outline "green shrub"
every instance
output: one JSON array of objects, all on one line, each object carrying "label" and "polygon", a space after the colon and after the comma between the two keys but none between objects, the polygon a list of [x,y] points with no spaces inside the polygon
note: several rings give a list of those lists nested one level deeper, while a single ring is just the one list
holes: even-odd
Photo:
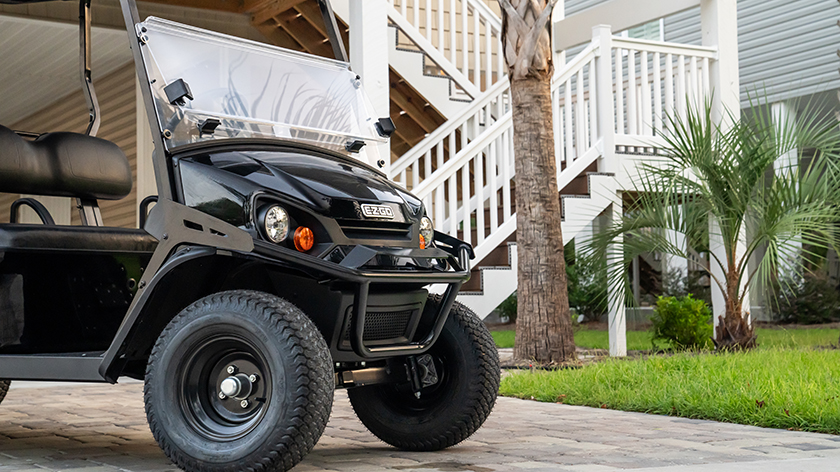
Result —
[{"label": "green shrub", "polygon": [[508,322],[512,323],[516,322],[517,316],[517,295],[515,291],[513,294],[512,294],[500,304],[498,308],[502,319],[506,317],[508,318]]},{"label": "green shrub", "polygon": [[836,284],[824,272],[809,273],[803,277],[788,278],[781,283],[781,293],[774,311],[774,317],[779,321],[787,323],[810,324],[826,323],[840,320],[840,294]]},{"label": "green shrub", "polygon": [[593,257],[576,257],[571,260],[567,260],[567,267],[568,293],[570,306],[576,309],[579,315],[583,315],[584,319],[591,321],[598,321],[608,310],[608,287],[606,263],[603,258],[598,259]]},{"label": "green shrub", "polygon": [[651,319],[652,325],[652,341],[661,340],[670,342],[673,347],[678,350],[693,349],[700,349],[710,347],[712,343],[711,339],[712,331],[710,310],[704,301],[694,299],[690,294],[682,298],[670,297],[659,297]]}]

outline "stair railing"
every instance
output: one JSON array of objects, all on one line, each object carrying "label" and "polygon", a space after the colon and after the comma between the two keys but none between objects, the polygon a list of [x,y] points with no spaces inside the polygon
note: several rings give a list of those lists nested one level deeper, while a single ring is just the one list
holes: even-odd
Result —
[{"label": "stair railing", "polygon": [[[441,67],[441,56],[455,66],[480,91],[486,91],[494,84],[504,78],[507,72],[502,54],[501,29],[501,20],[483,0],[388,0],[400,19],[392,15],[388,16],[403,29],[401,18],[422,34],[424,40],[440,54],[434,61]],[[412,38],[413,43],[417,44],[416,38]]]},{"label": "stair railing", "polygon": [[[607,30],[555,73],[551,82],[558,184],[560,190],[602,157],[618,158],[617,154],[648,154],[656,144],[655,130],[663,129],[663,113],[684,113],[689,102],[708,97],[709,66],[716,56],[714,49],[613,37]],[[505,80],[496,83],[458,115],[437,129],[392,165],[391,177],[422,199],[438,230],[460,237],[475,246],[476,264],[515,231],[513,135],[509,85]]]}]

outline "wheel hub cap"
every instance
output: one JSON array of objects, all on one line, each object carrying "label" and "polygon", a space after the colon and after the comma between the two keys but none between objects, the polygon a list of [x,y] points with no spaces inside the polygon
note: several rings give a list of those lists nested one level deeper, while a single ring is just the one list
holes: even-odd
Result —
[{"label": "wheel hub cap", "polygon": [[220,391],[228,397],[239,399],[246,399],[251,394],[253,386],[247,375],[242,374],[227,377],[220,383]]}]

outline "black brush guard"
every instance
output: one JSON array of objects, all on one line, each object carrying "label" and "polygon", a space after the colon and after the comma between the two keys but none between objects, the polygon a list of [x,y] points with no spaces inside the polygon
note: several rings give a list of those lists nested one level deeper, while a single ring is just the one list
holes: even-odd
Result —
[{"label": "black brush guard", "polygon": [[[441,333],[461,286],[470,278],[470,259],[475,256],[470,245],[445,234],[436,232],[435,239],[441,247],[426,249],[402,249],[362,246],[355,246],[340,264],[330,262],[273,245],[263,241],[254,240],[254,253],[273,260],[284,259],[296,266],[301,266],[331,278],[356,285],[353,306],[353,315],[350,328],[350,343],[355,354],[366,359],[375,359],[409,355],[418,355],[427,351],[435,342]],[[366,346],[363,340],[369,290],[372,283],[403,284],[447,284],[446,289],[432,328],[419,342],[371,347]],[[363,266],[379,255],[403,258],[444,260],[455,270],[449,271],[408,271],[364,270]]]}]

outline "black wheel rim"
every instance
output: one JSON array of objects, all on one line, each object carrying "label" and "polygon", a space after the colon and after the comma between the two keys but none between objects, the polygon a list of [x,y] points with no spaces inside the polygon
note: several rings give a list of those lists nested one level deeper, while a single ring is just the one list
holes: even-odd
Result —
[{"label": "black wheel rim", "polygon": [[381,387],[384,391],[384,401],[389,404],[390,408],[395,411],[400,411],[410,416],[422,415],[433,409],[446,406],[448,398],[453,397],[453,383],[456,375],[454,367],[450,362],[456,357],[446,349],[441,347],[443,343],[439,340],[437,345],[427,353],[432,357],[438,377],[438,382],[433,385],[422,387],[420,399],[416,397],[410,385],[405,383],[385,385]]},{"label": "black wheel rim", "polygon": [[[195,344],[182,359],[180,363],[179,401],[181,410],[190,426],[196,431],[208,439],[216,441],[234,441],[247,435],[257,427],[267,412],[271,399],[272,375],[265,358],[255,344],[244,337],[226,334],[208,337]],[[243,386],[236,396],[221,395],[223,380],[236,377]]]}]

